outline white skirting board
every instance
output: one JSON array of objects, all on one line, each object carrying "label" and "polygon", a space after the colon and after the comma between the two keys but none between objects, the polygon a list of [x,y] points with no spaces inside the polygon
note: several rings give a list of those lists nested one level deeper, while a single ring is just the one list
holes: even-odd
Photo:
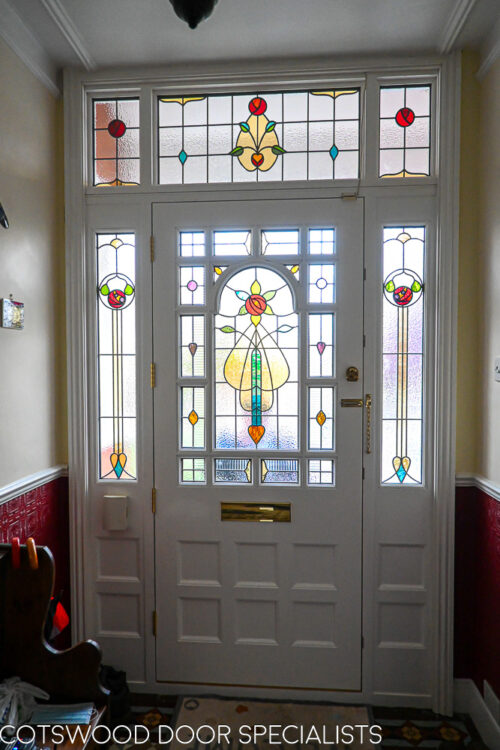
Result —
[{"label": "white skirting board", "polygon": [[492,715],[475,683],[470,679],[454,679],[454,711],[458,713],[467,713],[471,718],[483,741],[490,750],[500,750],[500,726]]}]

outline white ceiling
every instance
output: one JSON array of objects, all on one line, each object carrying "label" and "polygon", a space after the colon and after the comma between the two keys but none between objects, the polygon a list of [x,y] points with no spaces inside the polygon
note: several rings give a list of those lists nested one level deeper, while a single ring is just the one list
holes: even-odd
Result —
[{"label": "white ceiling", "polygon": [[90,69],[112,66],[183,64],[189,62],[239,61],[265,59],[382,54],[415,55],[427,53],[446,53],[456,48],[481,46],[500,15],[500,0],[219,0],[212,16],[193,31],[176,16],[168,0],[0,0],[0,16],[17,26],[9,37],[4,28],[0,33],[14,47],[21,24],[28,38],[34,37],[34,47],[40,61],[43,57],[52,72],[67,66],[80,66]]}]

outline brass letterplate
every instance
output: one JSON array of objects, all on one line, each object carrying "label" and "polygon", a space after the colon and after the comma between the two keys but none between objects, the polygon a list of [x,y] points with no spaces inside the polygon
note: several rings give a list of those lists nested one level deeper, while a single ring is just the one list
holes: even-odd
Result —
[{"label": "brass letterplate", "polygon": [[228,521],[259,522],[291,522],[291,503],[275,503],[271,504],[235,502],[221,502],[221,521]]}]

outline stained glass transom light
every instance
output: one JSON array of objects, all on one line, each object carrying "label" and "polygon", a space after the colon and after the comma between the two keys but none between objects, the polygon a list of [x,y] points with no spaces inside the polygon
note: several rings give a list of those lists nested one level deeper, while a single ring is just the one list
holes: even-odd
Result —
[{"label": "stained glass transom light", "polygon": [[99,187],[113,187],[140,185],[139,98],[132,99],[93,100],[93,185]]},{"label": "stained glass transom light", "polygon": [[380,129],[379,152],[379,176],[386,178],[400,178],[421,177],[430,176],[431,110],[431,86],[416,86],[381,87],[380,92]]},{"label": "stained glass transom light", "polygon": [[400,227],[384,228],[383,257],[383,283],[381,292],[383,311],[383,355],[382,458],[382,484],[407,485],[422,484],[423,377],[424,294],[425,227]]},{"label": "stained glass transom light", "polygon": [[107,480],[137,479],[136,454],[136,343],[135,320],[135,235],[130,234],[96,234],[97,271],[97,346],[98,394],[99,478]]},{"label": "stained glass transom light", "polygon": [[158,97],[158,172],[160,184],[350,179],[357,179],[359,174],[360,89],[328,89],[323,91],[201,96],[162,96]]}]

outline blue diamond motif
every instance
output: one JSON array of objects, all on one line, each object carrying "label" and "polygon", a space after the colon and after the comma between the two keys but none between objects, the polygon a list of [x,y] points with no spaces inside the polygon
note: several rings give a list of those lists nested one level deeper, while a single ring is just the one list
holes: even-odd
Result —
[{"label": "blue diamond motif", "polygon": [[182,149],[179,154],[178,157],[182,164],[184,165],[188,157],[187,153]]},{"label": "blue diamond motif", "polygon": [[333,160],[335,160],[338,155],[339,151],[339,150],[334,143],[329,152],[332,159]]},{"label": "blue diamond motif", "polygon": [[403,467],[401,465],[396,473],[399,480],[402,483],[405,478],[407,473]]}]

